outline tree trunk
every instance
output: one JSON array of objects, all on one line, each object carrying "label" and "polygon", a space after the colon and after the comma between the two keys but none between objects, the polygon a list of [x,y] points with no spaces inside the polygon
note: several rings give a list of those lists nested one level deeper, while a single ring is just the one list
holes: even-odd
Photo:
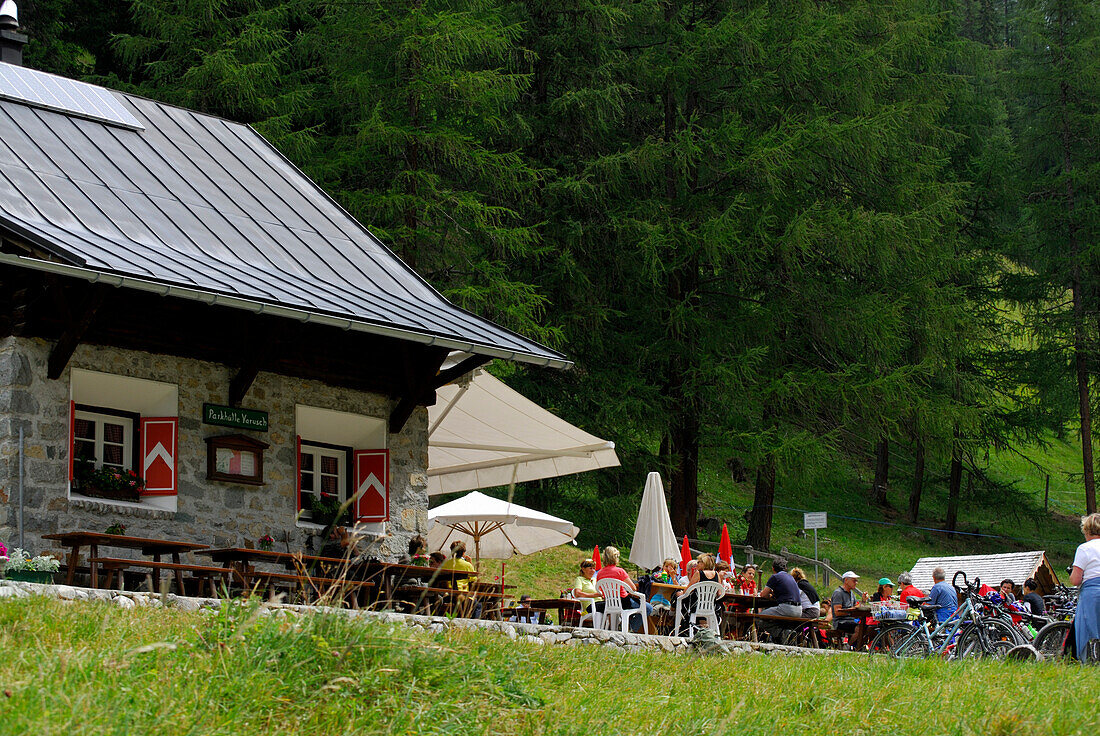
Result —
[{"label": "tree trunk", "polygon": [[[1095,483],[1091,423],[1091,411],[1087,353],[1089,348],[1085,331],[1085,306],[1083,301],[1079,241],[1074,220],[1075,204],[1075,193],[1072,176],[1073,164],[1071,156],[1071,134],[1068,123],[1068,114],[1064,113],[1062,134],[1063,154],[1063,172],[1066,182],[1067,231],[1072,268],[1071,277],[1074,341],[1074,358],[1078,395],[1082,452],[1083,480],[1085,488],[1086,512],[1090,514],[1096,511]],[[1064,81],[1061,85],[1061,104],[1064,111],[1068,108],[1068,84]]]},{"label": "tree trunk", "polygon": [[961,450],[959,443],[961,433],[957,423],[954,432],[954,441],[952,447],[952,454],[949,478],[949,489],[947,515],[945,527],[947,531],[953,533],[957,528],[957,521],[958,505],[961,488],[962,466]]},{"label": "tree trunk", "polygon": [[[674,313],[669,313],[669,329],[675,345],[670,355],[666,395],[672,408],[669,435],[671,470],[671,513],[674,532],[678,535],[696,536],[698,512],[699,399],[689,382],[696,340],[690,326],[685,327]],[[672,310],[677,311],[684,305],[698,309],[698,262],[692,257],[677,265],[668,275],[666,289]],[[670,147],[677,133],[677,102],[670,80],[664,90],[664,140]],[[679,185],[678,175],[670,154],[665,169],[665,197],[670,208],[676,208]],[[675,8],[671,4],[666,10],[666,19],[671,22]]]},{"label": "tree trunk", "polygon": [[876,445],[875,454],[875,463],[874,478],[871,491],[872,502],[881,506],[888,506],[887,491],[889,479],[889,440],[884,434]]},{"label": "tree trunk", "polygon": [[754,504],[749,521],[746,543],[756,550],[769,552],[775,493],[776,469],[776,461],[774,456],[769,455],[763,461],[757,471],[755,486]]},{"label": "tree trunk", "polygon": [[698,501],[697,497],[698,477],[699,428],[697,415],[686,406],[681,410],[676,412],[670,438],[672,456],[674,464],[671,475],[671,517],[674,531],[678,537],[686,534],[690,537],[696,536],[696,526],[698,515]]},{"label": "tree trunk", "polygon": [[909,497],[908,514],[909,521],[914,523],[918,520],[920,503],[923,490],[923,484],[925,468],[925,447],[918,426],[916,433],[914,452],[914,467],[912,484]]}]

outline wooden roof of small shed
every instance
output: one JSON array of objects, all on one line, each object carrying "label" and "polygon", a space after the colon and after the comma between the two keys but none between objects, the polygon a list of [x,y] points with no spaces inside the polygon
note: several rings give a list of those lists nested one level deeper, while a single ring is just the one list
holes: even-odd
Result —
[{"label": "wooden roof of small shed", "polygon": [[7,252],[0,257],[6,263],[122,286],[332,325],[482,355],[557,367],[570,365],[563,355],[452,304],[415,273],[251,127],[112,90],[107,90],[145,129],[133,130],[0,98],[0,230],[47,254],[37,258]]},{"label": "wooden roof of small shed", "polygon": [[[1053,576],[1054,572],[1046,560],[1044,551],[1030,551],[1024,552],[984,555],[929,557],[919,559],[910,572],[914,585],[927,592],[933,584],[932,571],[937,567],[941,567],[945,570],[948,583],[956,571],[963,570],[971,581],[976,577],[992,587],[996,587],[1004,578],[1012,579],[1017,586],[1021,585],[1027,578],[1039,575],[1042,568],[1047,568],[1049,572],[1042,577]],[[1052,582],[1057,582],[1056,575]]]}]

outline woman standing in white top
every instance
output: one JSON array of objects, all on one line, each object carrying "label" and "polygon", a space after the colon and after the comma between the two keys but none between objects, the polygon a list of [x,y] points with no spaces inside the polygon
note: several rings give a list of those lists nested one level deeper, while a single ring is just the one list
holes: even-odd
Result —
[{"label": "woman standing in white top", "polygon": [[1070,576],[1071,585],[1079,586],[1079,597],[1074,623],[1078,659],[1084,662],[1087,642],[1093,639],[1100,639],[1100,513],[1094,513],[1082,518],[1081,528],[1086,541],[1077,548]]}]

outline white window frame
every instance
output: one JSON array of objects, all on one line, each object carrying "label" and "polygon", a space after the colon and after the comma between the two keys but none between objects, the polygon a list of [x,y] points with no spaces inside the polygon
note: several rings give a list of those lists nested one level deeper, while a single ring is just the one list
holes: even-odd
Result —
[{"label": "white window frame", "polygon": [[[313,458],[313,470],[309,471],[313,477],[313,488],[307,490],[301,482],[302,468],[301,456],[298,462],[299,477],[298,481],[300,493],[320,496],[321,492],[320,484],[321,476],[321,459],[325,457],[337,459],[338,464],[337,481],[338,479],[337,497],[340,503],[346,502],[348,495],[347,481],[349,469],[348,462],[348,454],[351,448],[334,448],[320,445],[313,441],[303,438],[300,442],[300,456],[309,455]],[[307,504],[303,504],[301,519],[312,519],[312,514]]]},{"label": "white window frame", "polygon": [[[71,370],[69,400],[75,404],[89,407],[94,415],[96,408],[133,414],[133,426],[129,434],[129,443],[125,449],[125,460],[127,468],[142,475],[133,465],[142,461],[134,457],[140,435],[140,417],[179,417],[178,384],[73,367]],[[178,496],[143,496],[140,501],[135,502],[84,496],[69,483],[68,496],[69,500],[89,501],[99,504],[124,508],[145,508],[174,513],[178,510]],[[76,408],[74,414],[83,419],[86,412]],[[97,460],[102,457],[101,446],[97,445]],[[74,435],[72,451],[76,452]],[[104,415],[118,419],[113,413]],[[75,436],[75,426],[69,429]]]},{"label": "white window frame", "polygon": [[[108,466],[125,470],[134,470],[133,463],[134,458],[135,422],[132,417],[77,409],[73,412],[75,419],[92,422],[96,426],[95,437],[95,458],[94,467],[98,470],[104,466],[104,448],[105,434],[102,427],[106,423],[123,425],[123,461],[121,465],[112,464]],[[77,443],[89,441],[85,438],[76,437],[74,428],[74,452]]]}]

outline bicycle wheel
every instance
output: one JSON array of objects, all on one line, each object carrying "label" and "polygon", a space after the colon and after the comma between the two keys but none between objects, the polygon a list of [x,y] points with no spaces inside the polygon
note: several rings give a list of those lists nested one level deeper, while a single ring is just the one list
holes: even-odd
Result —
[{"label": "bicycle wheel", "polygon": [[893,647],[889,650],[890,655],[896,658],[927,658],[931,656],[932,652],[932,646],[922,630],[918,629],[895,643]]},{"label": "bicycle wheel", "polygon": [[1019,643],[1017,636],[1012,626],[1002,621],[994,619],[968,624],[960,631],[954,650],[954,656],[958,658],[971,657],[998,657],[1003,659],[1008,650]]},{"label": "bicycle wheel", "polygon": [[913,632],[913,627],[904,625],[890,625],[881,629],[873,639],[868,650],[870,654],[890,654],[896,645],[904,640],[906,636]]},{"label": "bicycle wheel", "polygon": [[1043,626],[1036,635],[1032,645],[1047,659],[1061,659],[1064,655],[1064,648],[1070,629],[1070,621],[1053,621]]},{"label": "bicycle wheel", "polygon": [[820,648],[819,635],[817,626],[815,624],[801,627],[796,633],[795,639],[792,643],[796,646],[815,649]]}]

